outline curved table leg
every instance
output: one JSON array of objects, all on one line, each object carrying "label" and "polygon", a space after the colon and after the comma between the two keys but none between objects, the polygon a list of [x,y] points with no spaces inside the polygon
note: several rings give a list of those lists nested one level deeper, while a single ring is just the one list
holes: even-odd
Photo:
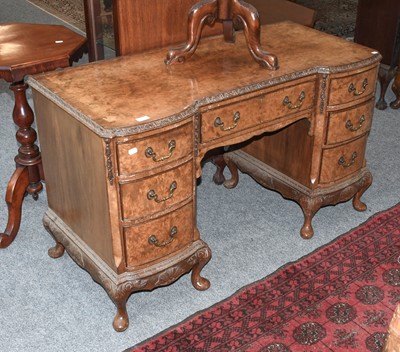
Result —
[{"label": "curved table leg", "polygon": [[15,82],[9,88],[14,92],[15,102],[13,113],[13,121],[19,128],[16,134],[16,138],[20,146],[15,160],[17,167],[9,182],[6,195],[6,201],[8,208],[8,221],[6,231],[0,234],[0,248],[4,248],[11,244],[18,232],[21,220],[22,212],[22,203],[25,192],[31,194],[36,201],[38,198],[38,194],[43,188],[41,181],[43,177],[43,172],[41,162],[41,157],[38,146],[35,144],[37,137],[36,131],[31,127],[34,120],[34,114],[27,101],[26,95],[26,91],[28,87],[24,82]]},{"label": "curved table leg", "polygon": [[207,20],[209,24],[212,24],[216,19],[218,8],[218,0],[207,0],[193,6],[189,14],[188,25],[188,41],[186,45],[180,48],[170,49],[167,54],[167,57],[164,62],[168,65],[175,62],[182,63],[193,55],[195,51],[200,40],[202,30],[204,25]]},{"label": "curved table leg", "polygon": [[380,95],[378,100],[375,106],[377,109],[382,110],[386,109],[388,105],[385,99],[386,92],[389,85],[395,74],[395,68],[393,67],[384,67],[384,65],[381,65],[378,75],[378,80],[380,84]]},{"label": "curved table leg", "polygon": [[394,93],[396,97],[396,99],[390,103],[390,107],[393,109],[399,109],[400,107],[400,64],[399,62],[399,66],[395,75],[394,83],[393,84],[391,88]]},{"label": "curved table leg", "polygon": [[232,0],[232,13],[234,17],[237,16],[242,19],[244,27],[244,32],[249,50],[254,59],[263,67],[273,70],[279,69],[278,59],[275,55],[262,50],[260,42],[260,26],[261,26],[258,12],[253,6],[247,3],[243,2],[239,0]]},{"label": "curved table leg", "polygon": [[29,175],[27,167],[17,167],[8,184],[6,195],[6,201],[8,209],[8,222],[4,233],[0,233],[0,248],[6,248],[12,243],[16,236],[18,232],[20,226],[21,220],[22,204],[25,192],[29,184]]},{"label": "curved table leg", "polygon": [[211,252],[207,245],[205,248],[200,249],[197,253],[197,262],[193,267],[192,269],[191,280],[193,287],[198,290],[201,291],[207,290],[210,286],[210,281],[200,275],[201,271],[211,258]]},{"label": "curved table leg", "polygon": [[365,175],[361,180],[360,182],[359,189],[355,194],[352,201],[353,207],[356,210],[362,212],[360,211],[364,211],[367,209],[367,205],[363,202],[361,201],[361,197],[364,193],[370,186],[372,183],[373,179],[372,174],[368,171]]}]

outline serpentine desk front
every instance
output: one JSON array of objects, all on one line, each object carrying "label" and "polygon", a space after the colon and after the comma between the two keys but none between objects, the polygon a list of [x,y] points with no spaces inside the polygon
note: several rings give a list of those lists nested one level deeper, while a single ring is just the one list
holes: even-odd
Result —
[{"label": "serpentine desk front", "polygon": [[131,293],[169,284],[191,270],[194,288],[205,291],[211,283],[199,274],[212,255],[209,247],[201,239],[196,224],[196,179],[201,176],[201,162],[207,152],[218,147],[230,147],[225,157],[234,177],[224,183],[229,187],[237,183],[236,166],[248,173],[263,184],[298,202],[306,217],[300,233],[306,238],[312,237],[311,218],[321,206],[353,199],[355,210],[366,210],[360,197],[373,181],[364,158],[367,138],[371,124],[377,73],[380,55],[368,48],[289,22],[262,27],[262,47],[278,56],[280,68],[274,71],[261,68],[249,54],[243,34],[237,33],[236,44],[226,44],[219,38],[203,40],[192,58],[183,64],[164,65],[165,50],[94,63],[28,78],[33,91],[49,206],[44,218],[44,225],[56,240],[56,246],[48,252],[53,257],[62,256],[65,247],[76,262],[90,273],[105,289],[118,308],[113,325],[118,332],[127,329],[129,322],[125,304]]}]

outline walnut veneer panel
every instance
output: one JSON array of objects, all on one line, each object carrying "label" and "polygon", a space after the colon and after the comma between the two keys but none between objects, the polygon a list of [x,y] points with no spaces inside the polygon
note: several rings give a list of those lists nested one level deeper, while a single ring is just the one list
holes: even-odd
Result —
[{"label": "walnut veneer panel", "polygon": [[[124,232],[127,267],[131,267],[139,265],[145,265],[152,261],[159,260],[189,245],[193,239],[193,202],[190,203],[175,211],[173,215],[169,214],[152,221],[141,224],[137,226],[125,227]],[[149,238],[154,235],[160,243],[168,242],[173,238],[175,239],[167,245],[162,247],[157,247],[149,242]],[[176,234],[171,237],[171,229],[176,226]]]},{"label": "walnut veneer panel", "polygon": [[378,69],[378,66],[370,70],[365,71],[351,75],[346,75],[345,77],[332,79],[331,86],[331,92],[329,98],[329,105],[335,105],[342,104],[354,101],[359,98],[361,99],[374,93],[375,91],[375,86]]},{"label": "walnut veneer panel", "polygon": [[[294,73],[297,78],[320,71],[346,71],[346,65],[365,66],[365,60],[379,61],[379,54],[372,55],[370,49],[315,30],[288,22],[284,22],[263,27],[261,35],[263,48],[279,56],[280,69],[273,71],[261,68],[250,56],[242,33],[237,34],[235,46],[216,40],[207,39],[203,40],[192,58],[182,65],[165,66],[164,61],[166,54],[165,50],[131,56],[126,56],[69,69],[49,75],[38,76],[30,83],[40,90],[40,86],[45,86],[48,91],[57,92],[57,99],[63,99],[63,105],[77,117],[81,118],[85,123],[98,126],[100,133],[108,136],[125,134],[124,128],[140,126],[141,130],[155,126],[161,119],[169,117],[169,121],[178,120],[194,111],[196,106],[203,106],[214,101],[230,98],[240,93],[236,89],[252,91],[289,79]],[[150,120],[144,121],[136,119],[148,115]],[[284,32],[286,40],[281,40]]]},{"label": "walnut veneer panel", "polygon": [[374,104],[374,99],[373,99],[354,108],[329,113],[329,121],[327,137],[327,143],[332,144],[355,138],[367,132],[371,127]]},{"label": "walnut veneer panel", "polygon": [[354,141],[337,147],[325,149],[323,152],[320,181],[322,183],[327,183],[337,181],[356,173],[364,166],[364,159],[366,144],[366,135]]},{"label": "walnut veneer panel", "polygon": [[[147,136],[142,136],[139,138],[120,138],[117,143],[118,172],[120,177],[127,178],[135,177],[139,174],[162,166],[167,163],[177,161],[193,153],[193,124],[191,119],[189,123],[179,124],[174,124],[163,130],[163,133],[158,133]],[[151,156],[146,152],[150,147],[153,153]],[[156,161],[162,158],[165,158],[161,161]],[[170,148],[173,148],[170,155]]]},{"label": "walnut veneer panel", "polygon": [[[120,185],[121,193],[121,200],[122,216],[124,220],[130,220],[144,217],[157,212],[164,211],[178,203],[183,201],[192,196],[193,188],[193,162],[191,160],[181,166],[170,167],[167,171],[157,174],[152,173],[151,177],[145,178],[135,182],[123,183]],[[157,196],[157,201],[154,197]]]}]

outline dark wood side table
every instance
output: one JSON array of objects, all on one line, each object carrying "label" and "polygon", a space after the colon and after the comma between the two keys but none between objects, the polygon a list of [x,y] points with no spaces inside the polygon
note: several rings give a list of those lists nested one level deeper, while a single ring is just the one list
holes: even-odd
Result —
[{"label": "dark wood side table", "polygon": [[78,61],[86,50],[86,38],[74,32],[63,26],[53,25],[15,23],[0,25],[0,78],[10,83],[10,89],[14,92],[15,102],[13,113],[13,120],[19,128],[16,134],[16,138],[20,146],[15,160],[16,164],[16,169],[9,182],[6,193],[6,201],[8,208],[8,222],[4,233],[0,233],[0,248],[4,248],[11,244],[18,232],[21,220],[22,203],[25,192],[33,195],[36,200],[43,187],[41,182],[44,178],[42,168],[40,151],[36,143],[37,135],[35,130],[31,127],[34,120],[34,114],[28,103],[26,95],[27,86],[24,82],[24,76],[50,71],[70,66],[73,61]]}]

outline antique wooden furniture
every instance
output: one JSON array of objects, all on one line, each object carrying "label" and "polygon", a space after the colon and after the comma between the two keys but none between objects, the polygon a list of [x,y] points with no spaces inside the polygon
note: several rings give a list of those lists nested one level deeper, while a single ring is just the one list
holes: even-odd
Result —
[{"label": "antique wooden furniture", "polygon": [[[358,6],[354,41],[361,44],[374,48],[380,52],[382,56],[382,60],[379,75],[379,80],[381,88],[380,97],[375,107],[382,110],[386,108],[385,94],[395,74],[400,61],[400,1],[396,0],[382,0],[378,1],[372,0],[358,0]],[[400,93],[397,88],[400,78],[397,77],[395,86],[393,90],[397,97],[396,101],[400,100]],[[399,103],[393,102],[391,108],[399,108]]]},{"label": "antique wooden furniture", "polygon": [[86,39],[63,26],[19,23],[0,24],[0,78],[11,83],[10,88],[14,93],[15,99],[15,105],[13,111],[13,119],[19,129],[15,137],[20,145],[16,159],[16,169],[9,182],[6,194],[6,201],[8,208],[8,222],[4,233],[0,233],[0,248],[7,247],[14,239],[18,232],[21,220],[21,209],[24,195],[26,191],[37,199],[37,195],[42,189],[43,176],[41,164],[41,157],[38,146],[35,144],[37,137],[36,131],[31,127],[34,120],[34,115],[27,101],[26,95],[27,85],[23,82],[26,75],[45,72],[69,66],[80,58],[86,49]]},{"label": "antique wooden furniture", "polygon": [[[169,284],[192,269],[192,284],[198,289],[207,289],[209,282],[199,274],[211,256],[210,248],[201,240],[196,223],[196,179],[201,176],[201,162],[208,151],[225,146],[239,146],[266,132],[274,141],[278,133],[278,143],[271,142],[275,170],[269,177],[276,179],[268,185],[286,195],[286,190],[294,190],[290,195],[303,193],[300,202],[306,212],[318,210],[315,205],[333,204],[353,198],[356,210],[366,209],[360,198],[371,183],[372,177],[366,166],[364,152],[371,123],[376,79],[380,55],[368,48],[289,22],[262,27],[261,44],[276,54],[280,61],[280,68],[274,71],[261,68],[249,54],[243,33],[237,34],[235,45],[225,43],[222,38],[204,39],[191,59],[181,65],[164,65],[166,50],[158,50],[150,53],[127,56],[28,78],[33,91],[49,204],[44,220],[45,227],[55,237],[56,245],[49,253],[54,257],[61,256],[65,247],[72,258],[103,286],[117,306],[113,327],[120,332],[128,327],[126,301],[131,293]],[[305,237],[309,237],[311,216],[307,215]]]}]

